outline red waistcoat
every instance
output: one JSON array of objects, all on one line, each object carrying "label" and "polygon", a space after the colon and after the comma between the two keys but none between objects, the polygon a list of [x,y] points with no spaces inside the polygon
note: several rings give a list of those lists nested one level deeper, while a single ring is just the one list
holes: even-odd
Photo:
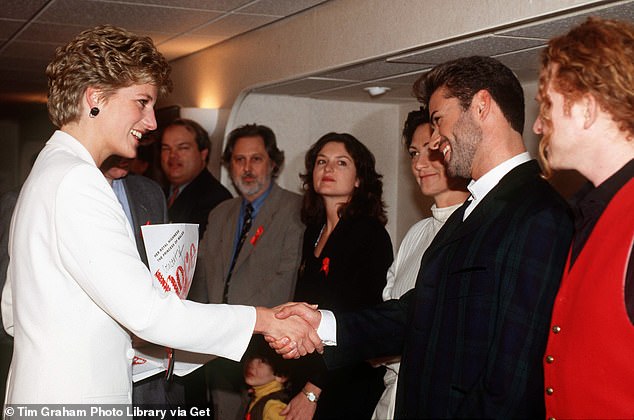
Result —
[{"label": "red waistcoat", "polygon": [[630,180],[613,198],[599,219],[571,271],[568,261],[554,306],[548,342],[544,359],[546,412],[548,418],[564,419],[569,418],[634,418],[634,328],[627,315],[624,295],[625,273],[634,237],[634,180]]}]

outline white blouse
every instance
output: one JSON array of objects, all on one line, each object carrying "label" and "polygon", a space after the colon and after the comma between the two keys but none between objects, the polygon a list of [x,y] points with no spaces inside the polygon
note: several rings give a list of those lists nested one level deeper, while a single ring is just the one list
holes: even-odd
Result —
[{"label": "white blouse", "polygon": [[[423,254],[446,221],[456,209],[463,204],[458,204],[453,206],[438,208],[434,205],[431,207],[432,217],[421,220],[411,227],[402,241],[395,259],[387,274],[387,282],[382,294],[383,300],[397,299],[415,286]],[[385,389],[378,403],[373,415],[372,419],[390,419],[394,417],[394,412],[398,374],[400,362],[386,363],[386,372],[384,377]]]}]

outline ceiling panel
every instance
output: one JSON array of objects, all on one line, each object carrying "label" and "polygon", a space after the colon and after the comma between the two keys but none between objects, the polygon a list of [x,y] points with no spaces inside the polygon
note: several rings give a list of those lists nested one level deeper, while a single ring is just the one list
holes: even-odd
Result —
[{"label": "ceiling panel", "polygon": [[[494,56],[513,70],[521,81],[534,81],[537,77],[539,69],[539,55],[549,38],[567,31],[575,24],[592,15],[634,22],[634,1],[624,0],[622,1],[607,1],[590,9],[569,11],[555,16],[546,16],[538,22],[518,23],[512,28],[501,30],[492,29],[490,34],[479,34],[459,40],[448,40],[447,44],[429,46],[385,57],[380,57],[373,61],[311,75],[313,77],[336,77],[342,79],[351,79],[349,83],[325,89],[321,86],[315,86],[315,90],[298,89],[297,95],[323,99],[372,101],[394,103],[405,101],[412,101],[411,86],[422,74],[430,69],[433,65],[463,56],[476,55]],[[362,89],[369,86],[388,86],[394,88],[384,95],[373,98]],[[260,92],[286,94],[289,85],[277,86],[256,90]],[[408,70],[416,70],[401,75],[403,65],[409,65]],[[300,80],[293,83],[302,87]]]},{"label": "ceiling panel", "polygon": [[231,37],[259,27],[279,19],[277,16],[250,15],[239,13],[241,14],[233,14],[225,15],[220,19],[207,24],[191,32],[196,35]]},{"label": "ceiling panel", "polygon": [[24,28],[24,30],[17,36],[16,40],[21,41],[41,42],[50,43],[63,44],[69,41],[80,32],[91,27],[91,25],[79,25],[57,24],[35,22]]},{"label": "ceiling panel", "polygon": [[411,86],[413,83],[425,73],[433,67],[427,66],[418,71],[386,78],[376,80],[378,83],[383,81],[390,82],[396,84],[407,85]]},{"label": "ceiling panel", "polygon": [[340,79],[363,81],[377,79],[398,74],[406,73],[420,69],[420,64],[415,64],[399,63],[384,61],[374,61],[339,70],[323,73],[322,76]]},{"label": "ceiling panel", "polygon": [[540,46],[538,47],[521,51],[508,53],[495,56],[495,57],[508,67],[514,71],[520,80],[530,80],[535,78],[539,71],[540,65],[540,54],[545,48],[545,46]]},{"label": "ceiling panel", "polygon": [[350,84],[350,81],[329,79],[328,78],[311,77],[282,84],[256,89],[256,91],[265,93],[272,91],[277,94],[288,95],[302,95],[311,92],[320,91],[337,87],[345,86]]},{"label": "ceiling panel", "polygon": [[[26,101],[31,100],[31,92],[39,90],[39,97],[45,97],[44,70],[56,47],[66,43],[84,29],[107,23],[121,26],[134,32],[152,37],[159,50],[171,61],[188,55],[238,35],[324,2],[323,0],[120,0],[3,0],[0,4],[0,68],[8,71],[0,74],[1,95],[0,102],[7,100],[13,101],[24,91]],[[21,72],[20,84],[14,81],[16,72]]]},{"label": "ceiling panel", "polygon": [[480,38],[464,40],[445,45],[419,51],[395,57],[388,59],[392,62],[430,64],[438,64],[461,57],[477,54],[487,56],[492,56],[512,51],[516,51],[544,44],[544,40],[540,39],[512,37],[506,36],[487,35]]},{"label": "ceiling panel", "polygon": [[[121,26],[132,31],[146,31],[161,28],[163,32],[180,33],[207,22],[222,15],[221,13],[208,11],[159,7],[155,6],[80,0],[57,0],[36,20],[40,22],[64,23],[71,22],[77,25],[93,26],[105,23]],[[106,22],[104,16],[109,16]]]},{"label": "ceiling panel", "polygon": [[590,16],[596,16],[604,18],[624,20],[634,22],[634,2],[624,2],[622,1],[612,5],[606,5],[586,11],[582,11],[575,13],[571,16],[553,18],[537,23],[530,24],[509,30],[498,32],[500,34],[523,37],[539,37],[547,39],[566,33],[573,26],[580,23]]},{"label": "ceiling panel", "polygon": [[3,0],[1,6],[1,14],[3,18],[24,20],[25,21],[29,19],[50,0]]},{"label": "ceiling panel", "polygon": [[25,41],[14,41],[3,50],[3,57],[20,57],[27,58],[36,56],[41,58],[46,62],[50,61],[53,56],[58,44],[54,43],[48,43]]},{"label": "ceiling panel", "polygon": [[233,10],[253,1],[254,0],[135,0],[130,1],[125,1],[125,3],[143,4],[145,5],[149,4],[177,8],[205,10],[225,12]]},{"label": "ceiling panel", "polygon": [[5,19],[0,19],[0,40],[3,41],[9,38],[24,25],[24,21],[16,21]]},{"label": "ceiling panel", "polygon": [[[0,90],[0,101],[7,97],[4,93],[20,93],[45,92],[44,69],[57,46],[63,44],[84,29],[98,24],[112,23],[151,37],[168,59],[173,60],[290,15],[322,3],[322,0],[2,0],[0,11]],[[539,53],[548,38],[567,31],[571,26],[591,15],[634,21],[634,0],[596,2],[591,8],[583,7],[555,15],[544,16],[534,21],[513,23],[512,27],[492,28],[490,33],[468,34],[462,39],[452,39],[443,44],[415,46],[408,51],[396,51],[385,56],[350,64],[345,67],[312,74],[300,79],[258,88],[256,92],[324,98],[394,102],[411,101],[410,87],[417,78],[435,64],[466,55],[493,55],[512,68],[522,80],[534,80],[538,71]],[[386,85],[393,89],[386,94],[373,99],[362,89],[373,85]]]},{"label": "ceiling panel", "polygon": [[261,0],[240,10],[240,12],[249,13],[274,15],[279,16],[287,16],[304,10],[324,2],[324,0]]}]

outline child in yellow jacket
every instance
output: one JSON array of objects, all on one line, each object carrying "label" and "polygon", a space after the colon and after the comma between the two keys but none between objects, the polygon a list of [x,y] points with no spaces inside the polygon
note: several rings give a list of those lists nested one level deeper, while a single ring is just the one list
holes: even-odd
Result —
[{"label": "child in yellow jacket", "polygon": [[288,384],[288,362],[274,352],[260,336],[254,336],[244,359],[244,379],[247,385],[251,387],[250,391],[252,398],[245,420],[277,420],[286,418],[279,413],[288,405],[289,397],[286,388]]}]

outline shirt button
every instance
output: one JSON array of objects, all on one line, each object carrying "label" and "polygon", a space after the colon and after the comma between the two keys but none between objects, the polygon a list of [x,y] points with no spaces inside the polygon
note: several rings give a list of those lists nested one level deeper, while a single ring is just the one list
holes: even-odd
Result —
[{"label": "shirt button", "polygon": [[552,395],[554,393],[554,389],[550,387],[546,388],[546,394],[548,395]]},{"label": "shirt button", "polygon": [[545,357],[547,358],[545,359],[548,364],[549,362],[549,364],[554,362],[554,357],[549,355]]},{"label": "shirt button", "polygon": [[552,327],[552,331],[556,334],[560,332],[561,331],[561,327],[557,325],[556,325]]},{"label": "shirt button", "polygon": [[132,360],[134,358],[135,354],[135,350],[132,348],[128,348],[126,352],[126,357],[130,360]]}]

